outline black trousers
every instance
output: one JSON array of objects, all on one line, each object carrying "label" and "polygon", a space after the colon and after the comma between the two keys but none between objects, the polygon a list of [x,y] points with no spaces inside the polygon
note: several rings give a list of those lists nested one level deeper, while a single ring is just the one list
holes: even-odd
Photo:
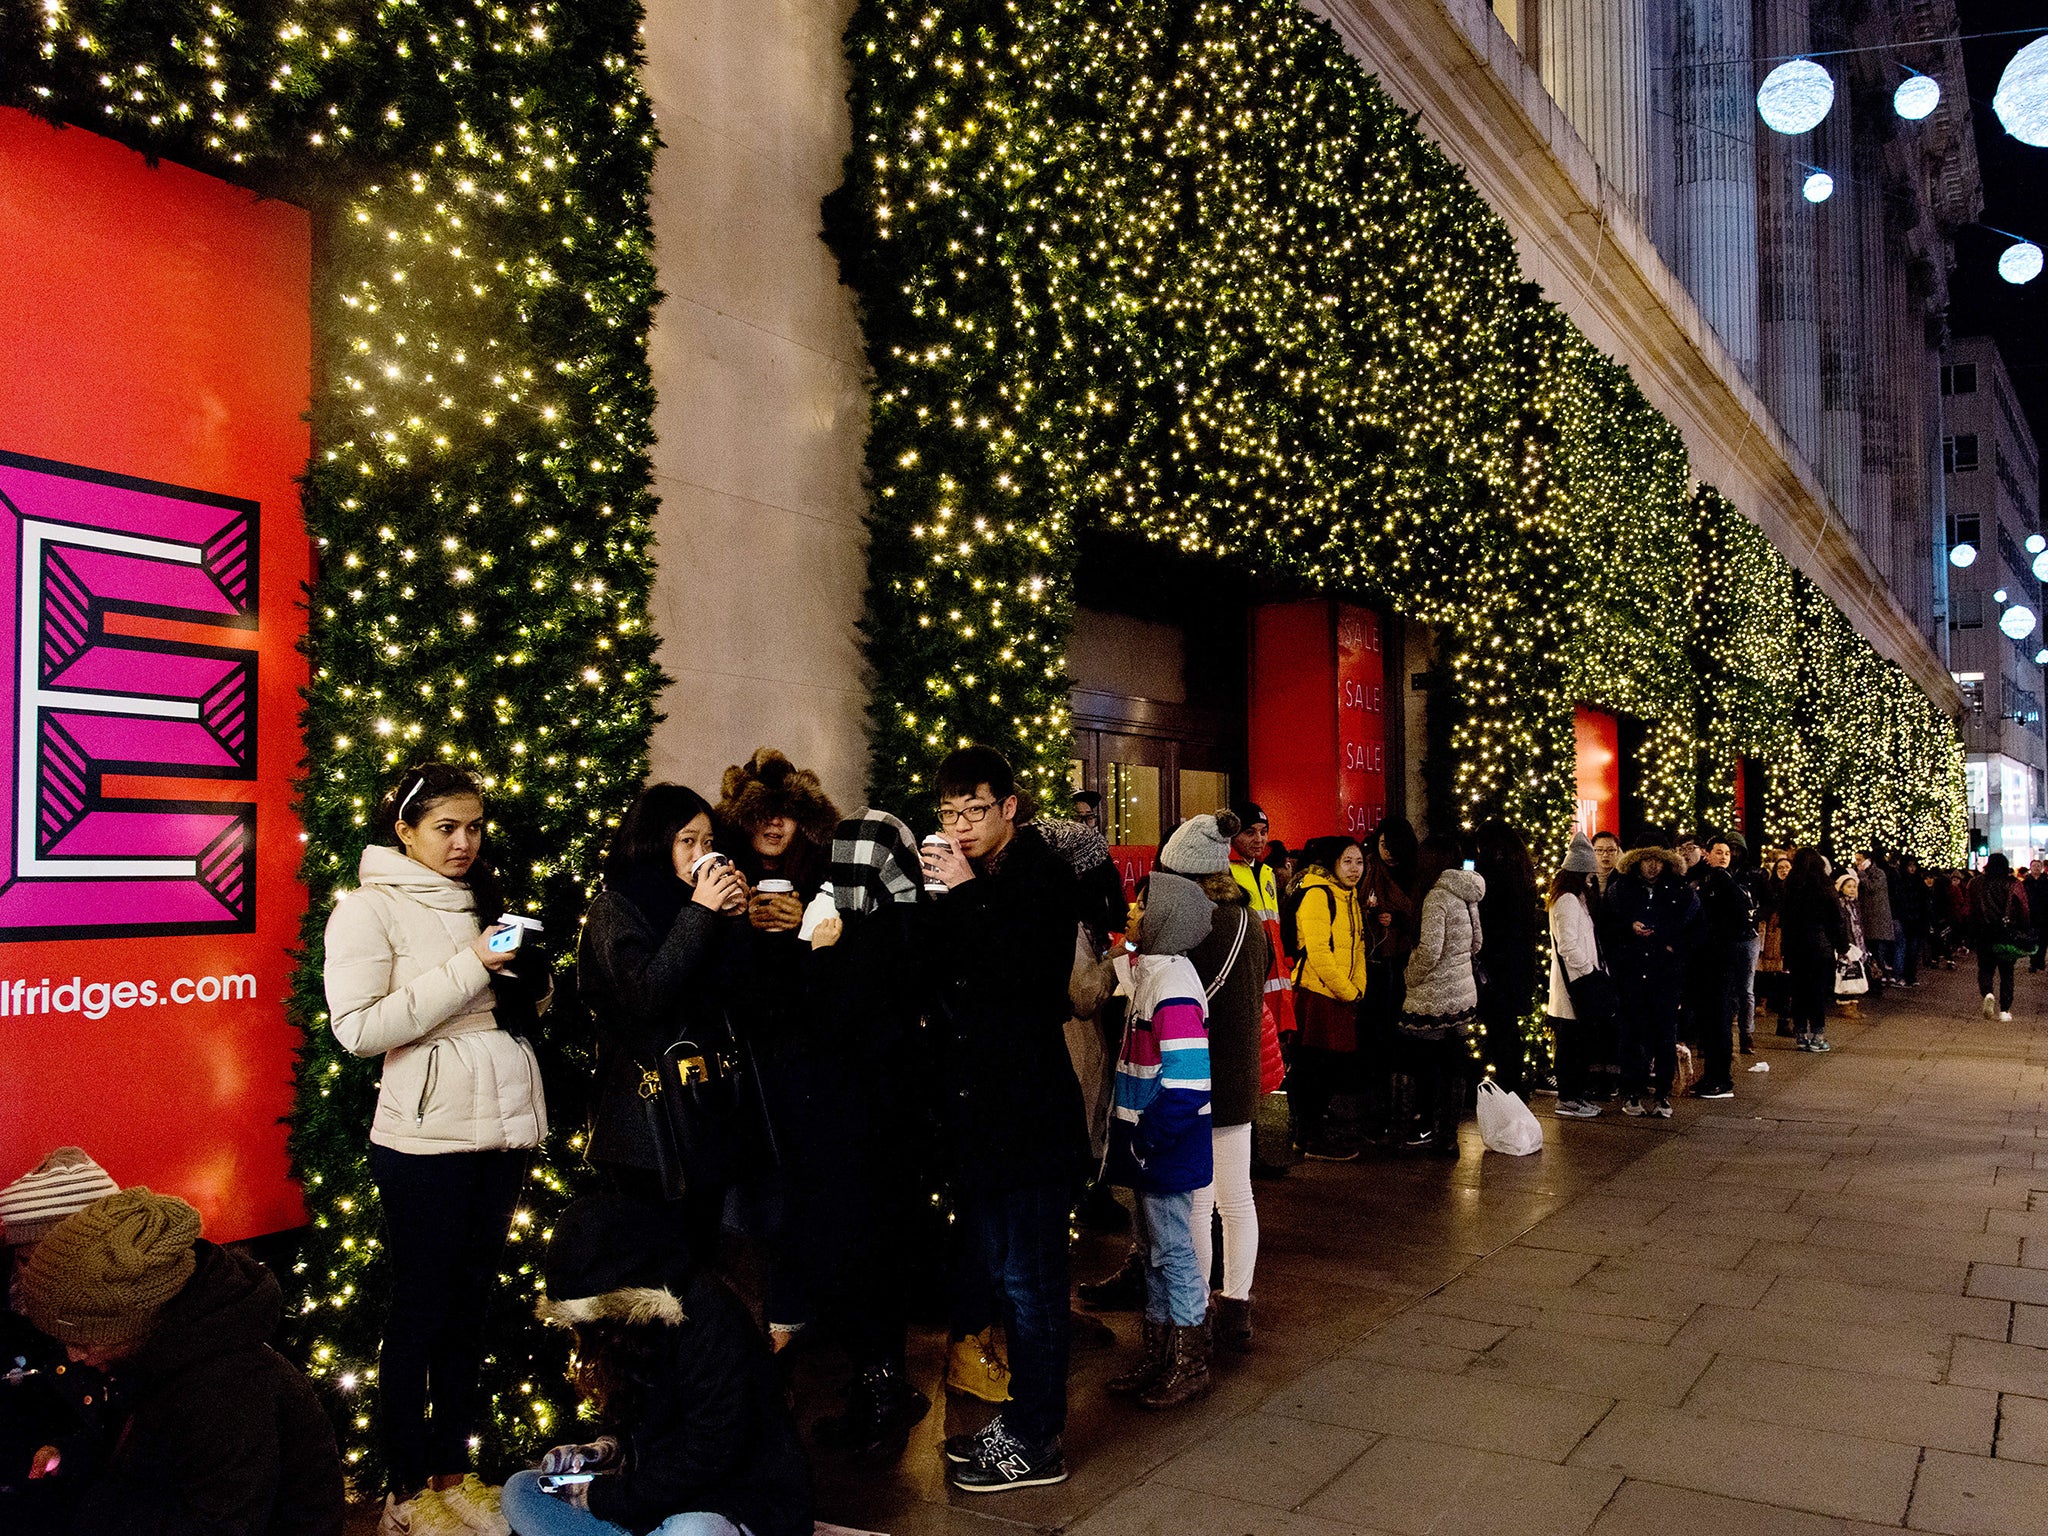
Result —
[{"label": "black trousers", "polygon": [[[1454,1146],[1472,1074],[1471,1049],[1465,1040],[1454,1033],[1437,1040],[1427,1040],[1397,1031],[1397,1072],[1410,1081],[1408,1101],[1413,1107],[1415,1129],[1429,1132],[1439,1147]],[[1408,1134],[1410,1127],[1396,1126],[1397,1134]]]},{"label": "black trousers", "polygon": [[1672,984],[1672,979],[1624,977],[1617,979],[1620,996],[1620,1062],[1624,1092],[1632,1096],[1659,1098],[1669,1096],[1676,1070],[1676,1050],[1680,1010],[1679,987]]},{"label": "black trousers", "polygon": [[464,1473],[471,1465],[469,1440],[481,1428],[481,1375],[486,1317],[498,1266],[525,1178],[530,1153],[522,1150],[463,1151],[425,1156],[371,1145],[368,1162],[382,1202],[392,1282],[392,1301],[380,1358],[380,1426],[391,1492],[407,1500],[433,1477]]},{"label": "black trousers", "polygon": [[1989,947],[1978,950],[1978,990],[1980,994],[1992,993],[1994,976],[1997,984],[1998,1005],[2001,1010],[2009,1012],[2013,1003],[2015,959],[1995,955]]},{"label": "black trousers", "polygon": [[1786,1013],[1795,1035],[1817,1035],[1824,1034],[1828,1008],[1834,996],[1835,968],[1833,955],[1788,955],[1786,959],[1788,970],[1788,1005]]},{"label": "black trousers", "polygon": [[1590,1096],[1590,1026],[1575,1018],[1570,1020],[1549,1014],[1548,1021],[1553,1034],[1557,1097],[1560,1104],[1587,1100]]},{"label": "black trousers", "polygon": [[1296,1139],[1305,1148],[1319,1143],[1325,1131],[1332,1098],[1340,1092],[1356,1092],[1361,1076],[1361,1054],[1356,1051],[1338,1051],[1296,1044],[1285,1085]]}]

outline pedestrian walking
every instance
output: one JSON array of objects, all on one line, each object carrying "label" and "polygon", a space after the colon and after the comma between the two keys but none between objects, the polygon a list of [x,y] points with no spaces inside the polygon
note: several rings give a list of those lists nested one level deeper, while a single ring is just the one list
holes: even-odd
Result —
[{"label": "pedestrian walking", "polygon": [[2032,925],[2026,895],[2003,853],[1993,853],[1969,891],[1970,933],[1977,957],[1978,984],[1984,1018],[2011,1022],[2014,991],[2014,967],[2017,960],[2031,952],[2033,945]]}]

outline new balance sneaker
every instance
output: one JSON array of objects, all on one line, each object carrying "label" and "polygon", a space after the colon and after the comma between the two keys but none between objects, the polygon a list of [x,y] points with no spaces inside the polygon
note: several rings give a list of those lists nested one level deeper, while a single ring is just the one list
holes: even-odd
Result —
[{"label": "new balance sneaker", "polygon": [[1998,1017],[2000,1022],[2010,1023],[2013,1019],[2013,1015],[2010,1011],[2000,1010]]},{"label": "new balance sneaker", "polygon": [[511,1536],[511,1527],[501,1513],[499,1488],[488,1485],[473,1473],[465,1475],[462,1482],[455,1487],[441,1491],[439,1497],[443,1506],[469,1531],[478,1536]]},{"label": "new balance sneaker", "polygon": [[1706,1100],[1732,1099],[1736,1096],[1731,1083],[1714,1083],[1702,1082],[1694,1086],[1690,1091],[1693,1097]]},{"label": "new balance sneaker", "polygon": [[956,1487],[969,1493],[988,1493],[1063,1483],[1069,1476],[1058,1440],[1046,1446],[1032,1446],[1011,1434],[997,1418],[984,1432],[978,1458],[954,1465],[948,1479]]},{"label": "new balance sneaker", "polygon": [[985,1448],[998,1437],[1008,1435],[1003,1423],[999,1414],[992,1418],[979,1430],[970,1433],[946,1437],[942,1444],[942,1453],[946,1461],[953,1465],[966,1465],[981,1459]]},{"label": "new balance sneaker", "polygon": [[1981,1007],[1982,1016],[1988,1021],[1994,1019],[1999,1011],[1996,994],[1987,992],[1983,997]]},{"label": "new balance sneaker", "polygon": [[1561,1099],[1553,1111],[1559,1118],[1589,1119],[1599,1117],[1602,1112],[1599,1106],[1587,1100],[1571,1100]]},{"label": "new balance sneaker", "polygon": [[1809,1039],[1807,1050],[1817,1054],[1824,1054],[1830,1052],[1832,1048],[1825,1036],[1816,1034]]},{"label": "new balance sneaker", "polygon": [[1639,1097],[1632,1095],[1625,1099],[1621,1107],[1622,1114],[1631,1117],[1642,1117],[1649,1112]]},{"label": "new balance sneaker", "polygon": [[1674,1112],[1671,1100],[1667,1097],[1659,1096],[1650,1110],[1651,1115],[1656,1118],[1667,1120],[1672,1118]]}]

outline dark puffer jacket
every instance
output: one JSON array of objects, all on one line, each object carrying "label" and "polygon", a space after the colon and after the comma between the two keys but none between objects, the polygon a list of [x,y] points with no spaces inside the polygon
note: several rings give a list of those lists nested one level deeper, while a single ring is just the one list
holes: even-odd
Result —
[{"label": "dark puffer jacket", "polygon": [[807,1462],[765,1340],[740,1302],[718,1277],[697,1267],[675,1226],[624,1196],[605,1194],[579,1198],[558,1221],[546,1261],[547,1302],[540,1307],[543,1320],[570,1328],[603,1321],[652,1334],[654,1364],[628,1418],[605,1426],[623,1445],[623,1464],[589,1484],[590,1513],[636,1533],[650,1532],[677,1513],[713,1512],[759,1536],[811,1536],[813,1491]]},{"label": "dark puffer jacket", "polygon": [[1078,921],[1078,889],[1070,866],[1028,826],[1017,831],[992,868],[930,903],[925,950],[937,983],[935,1000],[944,1096],[941,1108],[956,1180],[982,1191],[1080,1178],[1089,1156],[1081,1093],[1065,1042],[1065,1025],[1072,1008],[1068,990]]},{"label": "dark puffer jacket", "polygon": [[[1697,940],[1698,904],[1695,892],[1681,874],[1682,865],[1673,851],[1641,847],[1622,856],[1607,895],[1618,924],[1618,954],[1609,958],[1618,982],[1625,987],[1675,987],[1681,981],[1690,947]],[[1652,857],[1663,865],[1656,881],[1645,879],[1640,866]],[[1634,931],[1638,923],[1652,930],[1647,936]]]},{"label": "dark puffer jacket", "polygon": [[345,1511],[341,1467],[331,1428],[312,1389],[298,1371],[266,1345],[282,1319],[282,1294],[274,1277],[260,1264],[201,1240],[194,1275],[165,1308],[142,1350],[115,1370],[124,1419],[103,1472],[83,1498],[74,1529],[86,1536],[341,1536]]}]

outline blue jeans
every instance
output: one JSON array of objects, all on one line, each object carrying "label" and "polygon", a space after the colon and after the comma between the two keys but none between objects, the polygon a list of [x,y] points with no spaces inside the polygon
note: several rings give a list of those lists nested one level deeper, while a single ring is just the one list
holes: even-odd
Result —
[{"label": "blue jeans", "polygon": [[1066,1420],[1070,1322],[1069,1220],[1074,1191],[1063,1181],[999,1190],[965,1190],[958,1199],[956,1213],[994,1288],[1008,1348],[1011,1400],[1002,1417],[1012,1433],[1036,1447],[1049,1446],[1062,1434]]},{"label": "blue jeans", "polygon": [[[600,1518],[542,1490],[537,1472],[521,1471],[507,1480],[502,1492],[502,1513],[517,1536],[633,1536],[625,1528]],[[711,1512],[686,1512],[673,1515],[656,1527],[650,1536],[745,1536],[745,1528]]]},{"label": "blue jeans", "polygon": [[1747,1042],[1753,1037],[1755,1009],[1755,980],[1763,942],[1761,934],[1753,934],[1742,943],[1743,954],[1735,992],[1736,1020],[1741,1041]]},{"label": "blue jeans", "polygon": [[1197,1260],[1191,1226],[1192,1192],[1160,1194],[1134,1190],[1136,1213],[1134,1232],[1145,1266],[1147,1320],[1185,1327],[1199,1326],[1206,1318],[1209,1296],[1207,1278]]}]

